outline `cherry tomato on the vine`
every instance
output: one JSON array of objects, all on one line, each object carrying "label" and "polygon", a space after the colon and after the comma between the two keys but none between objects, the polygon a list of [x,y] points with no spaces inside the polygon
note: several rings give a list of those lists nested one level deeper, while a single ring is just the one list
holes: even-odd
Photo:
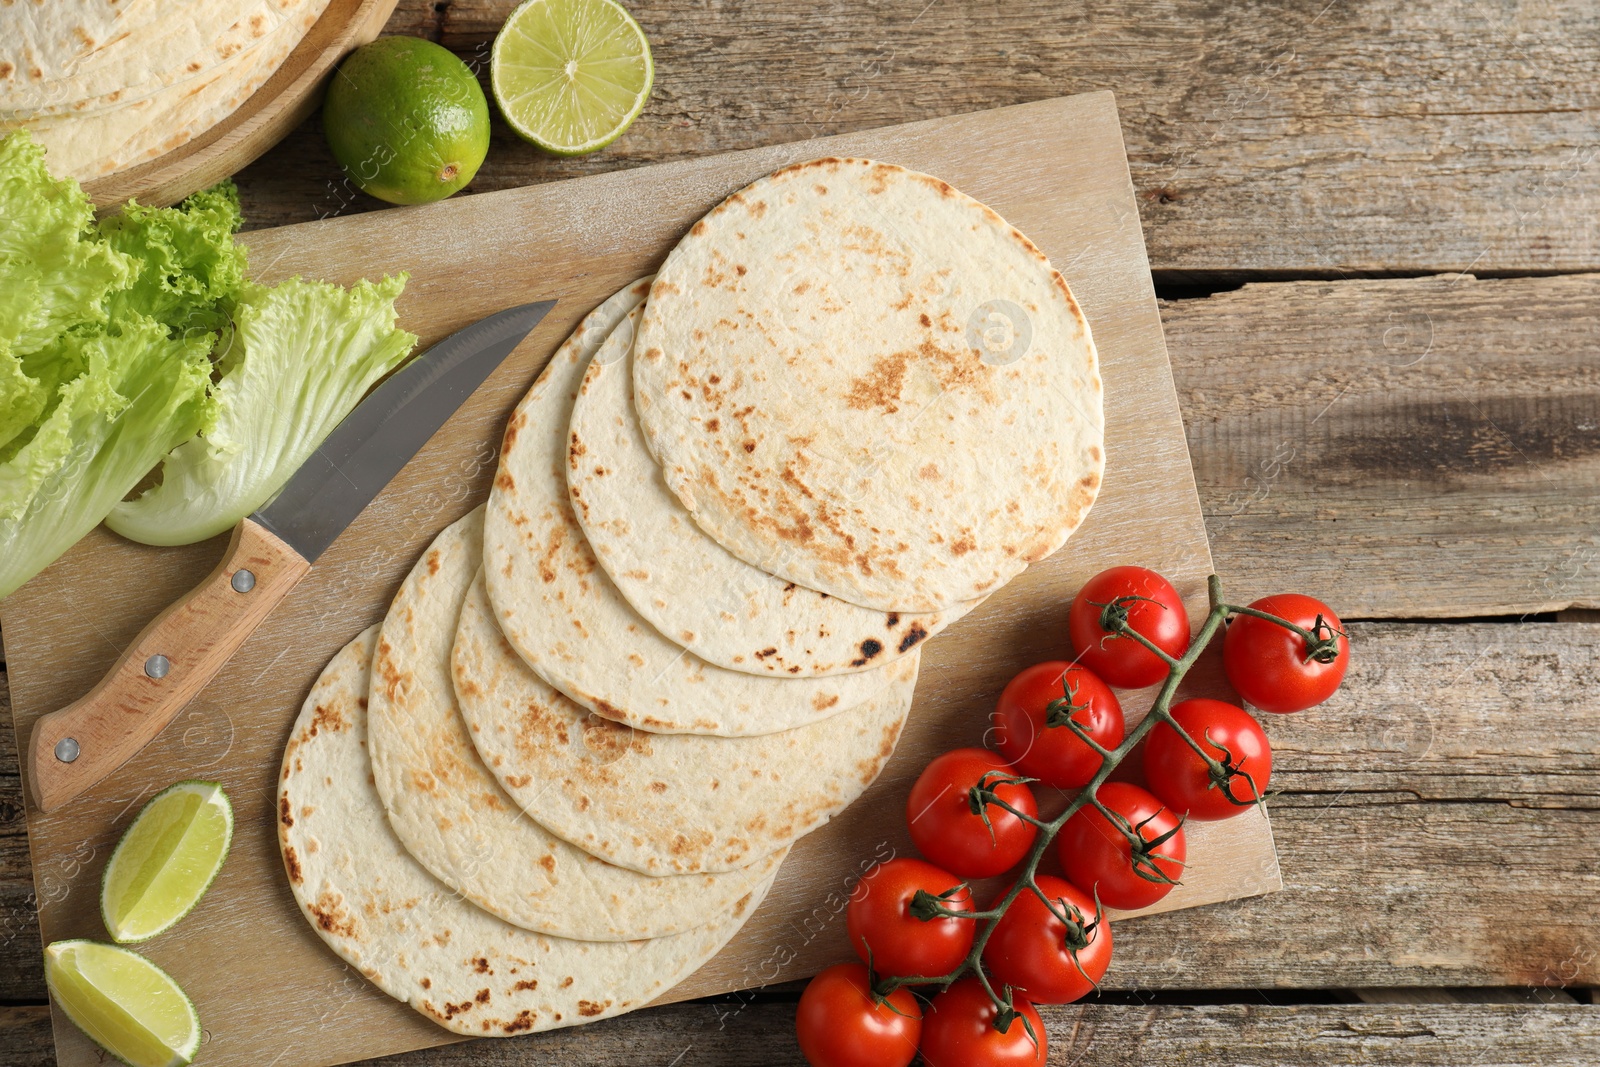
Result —
[{"label": "cherry tomato on the vine", "polygon": [[908,989],[898,989],[881,1003],[873,998],[865,965],[849,963],[832,966],[816,975],[803,991],[796,1012],[796,1032],[802,1052],[811,1067],[906,1067],[914,1056],[924,1028],[921,1005]]},{"label": "cherry tomato on the vine", "polygon": [[1013,1008],[1017,1015],[1003,1032],[996,1027],[997,1009],[976,977],[961,978],[932,1000],[924,1022],[921,1051],[925,1067],[1041,1067],[1046,1063],[1048,1040],[1042,1020],[1033,1005],[1021,997],[1014,997]]},{"label": "cherry tomato on the vine", "polygon": [[971,891],[955,876],[937,866],[912,857],[900,857],[874,866],[861,878],[850,899],[846,916],[849,936],[858,956],[879,975],[904,977],[948,975],[963,962],[971,948],[976,932],[975,920],[938,916],[923,920],[910,910],[918,890],[925,890],[944,909],[971,913],[974,909]]},{"label": "cherry tomato on the vine", "polygon": [[[1095,903],[1088,893],[1062,879],[1048,875],[1036,875],[1035,884],[1052,903],[1054,912],[1031,889],[1023,889],[995,925],[984,950],[983,961],[994,978],[1035,1003],[1067,1003],[1080,999],[1094,988],[1109,966],[1113,949],[1110,923],[1097,916]],[[1062,914],[1073,921],[1071,925],[1062,922]]]},{"label": "cherry tomato on the vine", "polygon": [[1319,600],[1299,594],[1280,594],[1257,600],[1249,606],[1293,623],[1329,643],[1325,653],[1315,657],[1302,635],[1268,620],[1242,614],[1232,617],[1224,639],[1224,668],[1231,684],[1247,702],[1267,712],[1295,713],[1325,701],[1340,686],[1350,660],[1349,644],[1338,616]]},{"label": "cherry tomato on the vine", "polygon": [[1122,597],[1139,597],[1123,605],[1130,627],[1174,658],[1182,657],[1190,642],[1190,627],[1185,607],[1171,583],[1154,571],[1134,566],[1118,566],[1095,575],[1076,595],[1069,610],[1068,630],[1078,660],[1111,685],[1126,688],[1139,688],[1160,683],[1169,674],[1168,666],[1151,651],[1127,635],[1110,633],[1101,626],[1103,608]]},{"label": "cherry tomato on the vine", "polygon": [[[1036,838],[1037,828],[993,802],[995,797],[1030,817],[1037,817],[1037,803],[1028,785],[1007,780],[1018,778],[1014,768],[986,749],[967,748],[950,751],[932,760],[915,782],[907,802],[907,818],[914,845],[926,858],[963,879],[999,875],[1017,864],[1027,853]],[[989,795],[974,812],[973,790],[983,782]]]},{"label": "cherry tomato on the vine", "polygon": [[1247,811],[1268,789],[1273,764],[1270,745],[1259,723],[1243,709],[1222,701],[1199,698],[1180,702],[1170,709],[1175,721],[1216,760],[1234,772],[1221,781],[1215,781],[1206,762],[1171,725],[1161,721],[1152,728],[1145,743],[1143,766],[1149,789],[1172,810],[1193,820],[1219,820]]},{"label": "cherry tomato on the vine", "polygon": [[1103,748],[1114,749],[1125,737],[1125,724],[1120,704],[1111,689],[1087,667],[1062,661],[1046,661],[1024,669],[1007,684],[999,697],[993,717],[995,747],[1023,774],[1064,789],[1076,789],[1088,783],[1101,766],[1102,757],[1072,731],[1065,721],[1068,716]]},{"label": "cherry tomato on the vine", "polygon": [[[1146,789],[1123,782],[1108,782],[1099,787],[1096,796],[1102,804],[1119,818],[1120,823],[1148,843],[1136,863],[1133,845],[1122,829],[1097,809],[1087,804],[1068,820],[1055,842],[1063,869],[1070,881],[1088,894],[1097,893],[1103,905],[1128,910],[1145,907],[1163,898],[1181,878],[1187,848],[1179,816]],[[1171,881],[1152,880],[1143,874],[1163,876]]]}]

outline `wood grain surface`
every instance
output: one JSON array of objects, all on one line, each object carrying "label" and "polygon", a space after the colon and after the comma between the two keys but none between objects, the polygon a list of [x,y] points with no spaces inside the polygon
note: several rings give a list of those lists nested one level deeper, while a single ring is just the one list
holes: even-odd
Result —
[{"label": "wood grain surface", "polygon": [[323,84],[336,64],[351,50],[377,37],[395,8],[395,0],[331,0],[318,20],[275,73],[232,114],[188,142],[151,161],[86,183],[84,188],[97,207],[111,207],[131,198],[152,206],[167,206],[238,171],[276,144],[320,106]]},{"label": "wood grain surface", "polygon": [[[1265,284],[1161,307],[1218,572],[1244,595],[1302,586],[1377,619],[1480,615],[1496,622],[1358,624],[1357,658],[1336,719],[1309,714],[1268,723],[1278,752],[1274,824],[1290,888],[1250,908],[1222,905],[1129,924],[1101,1002],[1045,1011],[1060,1064],[1600,1064],[1595,968],[1596,772],[1600,736],[1591,653],[1598,637],[1577,611],[1525,619],[1533,604],[1593,601],[1600,544],[1583,540],[1584,509],[1597,497],[1592,443],[1596,341],[1591,279],[1528,277],[1511,280],[1376,280],[1331,287]],[[1580,0],[1214,4],[1207,0],[963,5],[950,0],[811,5],[631,3],[656,47],[657,94],[633,130],[602,154],[574,161],[541,157],[497,122],[489,164],[468,191],[491,190],[1096,88],[1116,89],[1152,269],[1163,294],[1203,293],[1226,281],[1456,272],[1540,274],[1600,269],[1596,230],[1600,12]],[[384,1063],[794,1064],[792,988],[743,1005],[703,1001],[520,1043],[478,1043],[397,1057]],[[14,749],[0,737],[0,1004],[0,1049],[0,1062],[54,1063]],[[251,227],[382,209],[341,182],[313,117],[238,178]],[[402,0],[388,29],[442,40],[486,76],[487,43],[509,3]],[[1345,454],[1286,461],[1286,430],[1331,422]],[[1375,370],[1355,377],[1360,407],[1317,392],[1319,376],[1351,360]],[[1410,368],[1429,316],[1453,337]],[[1345,550],[1341,522],[1356,508],[1364,535],[1360,554]],[[1528,448],[1552,409],[1558,447]],[[1369,478],[1405,495],[1404,508],[1362,488]],[[1360,993],[1383,1007],[1326,1003]],[[1470,1002],[1514,996],[1533,1001],[1514,1007]],[[1455,446],[1422,451],[1444,427]],[[1566,496],[1531,490],[1550,478]]]},{"label": "wood grain surface", "polygon": [[[1162,278],[1182,280],[1201,272],[1342,276],[1346,273],[1568,271],[1600,268],[1600,9],[1586,0],[1444,0],[1424,5],[1397,0],[1260,0],[1243,6],[1204,0],[1023,0],[1002,4],[915,0],[797,5],[786,0],[654,0],[631,5],[652,43],[656,66],[655,96],[628,134],[601,154],[569,161],[542,156],[496,119],[490,157],[468,191],[482,191],[1102,89],[1116,91],[1152,264]],[[259,226],[383,207],[344,184],[313,119],[240,177],[248,217]],[[439,39],[487,76],[488,43],[517,0],[402,0],[387,30]]]},{"label": "wood grain surface", "polygon": [[[451,1037],[350,974],[310,932],[289,900],[272,839],[271,786],[298,703],[330,655],[383,611],[396,583],[435,531],[480,497],[506,413],[575,320],[623,284],[650,270],[693,221],[724,196],[788,162],[828,155],[871,156],[935,173],[994,207],[1035,241],[1065,273],[1095,333],[1106,395],[1106,487],[1069,549],[1033,567],[929,647],[911,719],[883,776],[854,806],[796,846],[766,903],[727,949],[671,993],[672,1000],[804,977],[850,953],[839,918],[853,877],[874,861],[911,849],[899,813],[916,774],[939,751],[980,741],[993,694],[1019,667],[1047,655],[1072,593],[1092,574],[1133,554],[1168,573],[1199,616],[1210,562],[1111,96],[1101,93],[898,128],[251,234],[248,241],[258,279],[300,274],[340,283],[408,268],[412,277],[399,304],[401,322],[430,342],[508,304],[553,295],[563,302],[362,515],[192,707],[197,730],[231,731],[221,752],[171,729],[120,772],[64,809],[28,815],[31,845],[44,856],[110,845],[139,799],[173,779],[203,772],[229,784],[239,824],[232,859],[199,908],[148,950],[210,1013],[209,1063],[256,1064],[294,1038],[289,1064],[321,1064],[441,1043]],[[92,535],[4,604],[10,678],[19,734],[82,680],[105,647],[196,551],[144,550]],[[1281,884],[1265,816],[1255,812],[1190,829],[1184,884],[1149,911],[1165,911],[1269,892]],[[97,931],[94,876],[45,868],[35,871],[46,940]],[[63,1064],[88,1063],[93,1049],[63,1020],[56,1032]],[[247,926],[256,933],[250,957],[237,961],[228,937]],[[992,168],[996,155],[1021,150],[1033,161],[1027,171]],[[1227,691],[1214,662],[1189,683]]]}]

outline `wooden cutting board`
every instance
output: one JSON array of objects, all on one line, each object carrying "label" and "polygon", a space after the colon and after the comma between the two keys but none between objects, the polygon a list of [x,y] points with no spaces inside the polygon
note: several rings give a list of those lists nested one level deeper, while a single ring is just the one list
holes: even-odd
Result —
[{"label": "wooden cutting board", "polygon": [[[694,219],[743,184],[790,162],[826,155],[871,156],[936,174],[991,205],[1037,242],[1064,273],[1092,325],[1104,368],[1109,465],[1102,494],[1087,522],[1062,551],[1027,572],[926,648],[915,707],[898,752],[879,781],[846,813],[798,844],[764,906],[726,950],[672,993],[678,999],[796,979],[849,955],[842,912],[850,884],[872,861],[911,850],[902,819],[905,795],[922,765],[943,749],[980,743],[995,696],[1011,673],[1036,660],[1068,656],[1065,619],[1071,595],[1090,574],[1115,563],[1140,562],[1170,575],[1199,619],[1211,564],[1112,95],[1098,93],[245,235],[255,276],[269,281],[300,274],[341,283],[410,270],[400,320],[427,343],[507,305],[554,295],[562,303],[325,555],[307,579],[164,735],[109,780],[61,811],[27,816],[44,939],[104,935],[96,910],[100,871],[120,832],[151,793],[180,777],[210,777],[226,783],[239,819],[231,857],[206,899],[175,929],[142,948],[190,991],[207,1028],[206,1065],[325,1065],[455,1040],[366,983],[314,937],[292,902],[276,849],[272,805],[281,751],[304,696],[329,656],[380,616],[417,554],[441,528],[485,498],[505,417],[569,329],[598,301],[655,266]],[[20,750],[36,717],[84,693],[147,620],[206,574],[222,553],[224,538],[182,549],[146,549],[99,530],[0,606]],[[1192,826],[1186,884],[1161,903],[1163,911],[1267,892],[1281,886],[1267,818],[1255,811],[1227,822]],[[56,1013],[61,1067],[97,1062],[90,1044]],[[1214,661],[1189,684],[1214,696],[1228,693]],[[1129,713],[1142,713],[1151,694],[1127,694]]]}]

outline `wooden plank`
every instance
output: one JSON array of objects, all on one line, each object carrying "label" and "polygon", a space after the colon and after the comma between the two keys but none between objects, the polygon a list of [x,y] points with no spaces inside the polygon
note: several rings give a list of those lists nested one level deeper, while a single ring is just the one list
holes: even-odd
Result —
[{"label": "wooden plank", "polygon": [[[1362,1005],[1125,1005],[1092,1003],[1044,1009],[1053,1062],[1084,1067],[1162,1067],[1193,1064],[1295,1064],[1304,1067],[1351,1067],[1374,1064],[1405,1064],[1414,1067],[1527,1067],[1593,1067],[1600,1042],[1600,1012],[1592,1006],[1518,1006],[1477,1004],[1368,1006]],[[679,1005],[582,1028],[503,1041],[480,1041],[366,1062],[366,1067],[517,1067],[549,1063],[586,1064],[596,1067],[658,1067],[666,1063],[735,1067],[805,1067],[793,1036],[792,1003],[751,1004],[729,1019],[721,1015],[729,1009],[705,1004]],[[0,1043],[13,1067],[53,1067],[47,1008],[0,1008]]]},{"label": "wooden plank", "polygon": [[[257,276],[267,281],[297,273],[341,282],[409,268],[400,321],[428,341],[534,295],[561,296],[561,304],[340,539],[178,722],[122,770],[62,810],[28,814],[32,846],[40,856],[105,855],[138,802],[175,778],[203,772],[228,784],[239,822],[232,859],[195,913],[148,951],[211,1010],[210,1064],[257,1063],[293,1036],[294,1056],[281,1067],[419,1047],[446,1039],[442,1032],[358,981],[315,939],[289,898],[272,828],[273,791],[284,739],[303,695],[330,655],[382,612],[396,583],[438,529],[482,497],[506,416],[552,348],[584,311],[654,266],[694,220],[728,193],[784,164],[825,155],[872,155],[938,174],[1004,213],[1062,267],[1095,331],[1105,392],[1107,468],[1104,491],[1070,550],[1029,569],[926,651],[916,706],[890,765],[857,805],[797,845],[766,902],[725,951],[671,993],[674,1000],[809,974],[850,953],[839,916],[851,871],[911,847],[900,813],[913,780],[935,753],[980,740],[985,722],[972,716],[1021,666],[1056,652],[1060,613],[1088,576],[1133,554],[1169,573],[1198,616],[1211,566],[1111,97],[1102,93],[950,119],[250,235]],[[89,688],[121,646],[160,606],[198,581],[219,549],[215,543],[175,552],[139,548],[97,533],[4,602],[11,683],[20,729]],[[1155,908],[1181,908],[1273,890],[1280,884],[1265,815],[1256,810],[1231,821],[1192,829],[1186,883]],[[45,940],[99,930],[93,876],[38,870]],[[63,1065],[86,1063],[93,1052],[70,1028],[60,1026],[58,1052]],[[1029,169],[995,168],[991,161],[1009,152],[1028,156]],[[241,960],[233,945],[247,929],[255,949]]]},{"label": "wooden plank", "polygon": [[[1342,271],[1571,271],[1600,268],[1600,134],[1593,111],[1600,97],[1600,11],[1584,0],[1552,0],[1534,5],[1469,1],[1222,5],[1200,0],[1076,3],[1024,0],[997,6],[917,0],[797,5],[780,0],[745,0],[719,5],[713,18],[694,0],[660,0],[634,8],[653,44],[657,73],[655,97],[627,136],[603,152],[576,161],[545,158],[496,120],[491,156],[470,188],[475,192],[1107,88],[1117,92],[1152,263],[1162,272],[1289,272],[1336,276]],[[241,176],[247,215],[257,225],[273,225],[382,206],[344,186],[314,118]],[[402,0],[388,30],[437,38],[486,72],[488,43],[517,0]]]},{"label": "wooden plank", "polygon": [[4,718],[9,718],[10,702],[4,671],[0,669],[0,1003],[44,999],[41,948],[33,876],[24,816],[24,800],[18,770],[17,749],[13,732],[3,728]]},{"label": "wooden plank", "polygon": [[1164,321],[1215,560],[1233,595],[1259,595],[1292,587],[1326,595],[1347,618],[1513,615],[1600,604],[1600,388],[1595,338],[1600,335],[1600,275],[1583,276],[1485,281],[1457,275],[1407,280],[1252,284],[1237,291],[1163,304]]}]

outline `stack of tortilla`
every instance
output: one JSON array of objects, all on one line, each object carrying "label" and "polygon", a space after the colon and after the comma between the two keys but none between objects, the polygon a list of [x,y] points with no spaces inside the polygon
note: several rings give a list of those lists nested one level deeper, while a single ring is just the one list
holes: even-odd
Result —
[{"label": "stack of tortilla", "polygon": [[1062,278],[1029,241],[991,210],[934,178],[874,161],[825,159],[781,170],[734,195],[694,226],[653,277],[636,281],[592,311],[556,353],[509,420],[490,499],[441,532],[407,577],[383,621],[337,654],[307,700],[283,758],[279,837],[294,896],[321,937],[384,990],[457,1033],[498,1036],[570,1025],[627,1011],[657,998],[715,953],[755,911],[792,844],[853,802],[886,765],[910,710],[923,643],[1070,536],[1095,498],[1103,468],[1100,381],[1090,332]]},{"label": "stack of tortilla", "polygon": [[238,4],[206,0],[55,0],[11,6],[0,51],[0,133],[24,126],[46,147],[52,172],[86,182],[154,158],[187,143],[230,115],[283,64],[326,7],[328,0],[244,0]]}]

